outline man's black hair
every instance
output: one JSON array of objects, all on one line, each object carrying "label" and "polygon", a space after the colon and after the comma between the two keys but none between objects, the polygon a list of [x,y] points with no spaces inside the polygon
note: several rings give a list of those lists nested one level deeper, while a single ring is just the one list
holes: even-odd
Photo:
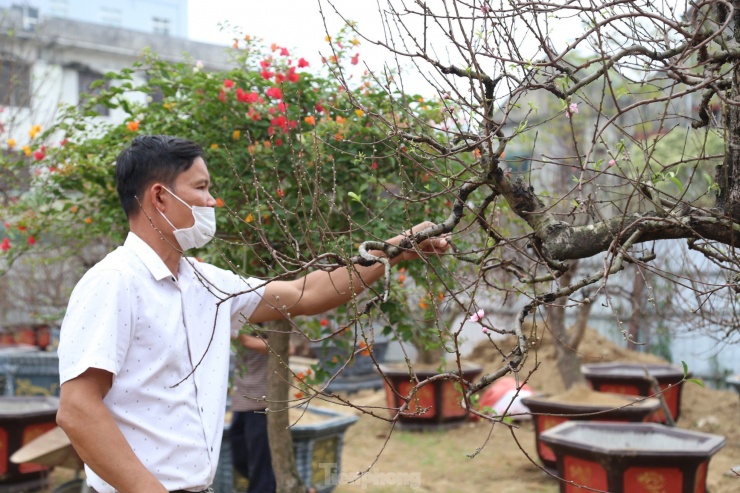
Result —
[{"label": "man's black hair", "polygon": [[116,184],[122,207],[128,218],[136,215],[140,207],[137,198],[142,201],[145,188],[156,181],[172,187],[177,176],[191,167],[196,158],[204,156],[204,150],[197,144],[189,140],[163,135],[140,135],[133,139],[130,146],[123,150],[116,160]]}]

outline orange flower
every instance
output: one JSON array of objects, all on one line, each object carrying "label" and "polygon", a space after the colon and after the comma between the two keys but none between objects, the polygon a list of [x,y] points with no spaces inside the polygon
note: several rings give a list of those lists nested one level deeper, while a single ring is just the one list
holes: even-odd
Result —
[{"label": "orange flower", "polygon": [[225,205],[224,201],[220,198],[217,198],[216,201],[216,207],[223,207]]},{"label": "orange flower", "polygon": [[16,140],[11,138],[12,139],[8,139],[7,144],[7,145],[9,149],[13,149],[16,144]]},{"label": "orange flower", "polygon": [[244,40],[248,42],[251,41],[251,36],[249,35],[245,35],[244,38]]},{"label": "orange flower", "polygon": [[138,131],[140,126],[140,122],[137,120],[133,120],[135,121],[130,121],[127,123],[127,127],[130,131],[134,132]]},{"label": "orange flower", "polygon": [[294,395],[294,396],[296,399],[300,399],[304,397],[304,393],[302,392],[296,392]]},{"label": "orange flower", "polygon": [[247,215],[245,219],[246,222],[249,223],[253,222],[254,218],[254,217],[251,213]]},{"label": "orange flower", "polygon": [[355,111],[354,111],[357,116],[361,118],[362,117],[364,116],[365,112],[361,109],[355,109]]},{"label": "orange flower", "polygon": [[427,309],[429,305],[424,301],[423,300],[419,302],[418,306],[422,309]]},{"label": "orange flower", "polygon": [[405,282],[406,278],[406,276],[402,274],[398,276],[398,279],[399,283],[403,284]]},{"label": "orange flower", "polygon": [[87,224],[91,224],[92,222],[92,218],[89,216],[85,218],[84,221]]},{"label": "orange flower", "polygon": [[363,350],[359,353],[362,355],[367,356],[370,354],[370,349],[365,342],[366,341],[360,341],[358,345]]},{"label": "orange flower", "polygon": [[241,134],[240,130],[234,130],[232,134],[232,138],[233,140],[237,140],[240,138]]},{"label": "orange flower", "polygon": [[210,149],[213,150],[217,149],[219,148],[219,144],[215,143],[213,143],[210,145]]},{"label": "orange flower", "polygon": [[271,51],[273,52],[277,51],[280,47],[276,43],[272,43],[271,46]]},{"label": "orange flower", "polygon": [[306,117],[305,116],[304,120],[307,124],[311,125],[315,125],[316,124],[315,117],[311,115]]},{"label": "orange flower", "polygon": [[344,136],[340,133],[339,132],[335,134],[334,137],[335,140],[340,141],[344,139]]},{"label": "orange flower", "polygon": [[73,213],[76,213],[78,210],[78,206],[74,205],[70,207],[70,211]]},{"label": "orange flower", "polygon": [[269,149],[270,147],[271,149],[272,143],[269,141],[264,141],[263,143],[264,147]]},{"label": "orange flower", "polygon": [[27,157],[31,156],[32,152],[30,146],[26,145],[22,147],[22,150]]},{"label": "orange flower", "polygon": [[359,39],[355,38],[354,38],[349,42],[354,46],[356,46],[360,44],[360,43]]},{"label": "orange flower", "polygon": [[43,130],[41,125],[33,125],[29,131],[29,135],[31,139],[34,139],[37,135],[39,133]]},{"label": "orange flower", "polygon": [[346,122],[346,119],[340,116],[336,116],[336,123],[341,125],[342,124]]}]

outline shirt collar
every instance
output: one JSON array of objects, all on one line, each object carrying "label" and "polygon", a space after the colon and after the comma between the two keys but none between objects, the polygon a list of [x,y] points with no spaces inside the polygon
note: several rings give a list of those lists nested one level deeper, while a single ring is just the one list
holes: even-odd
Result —
[{"label": "shirt collar", "polygon": [[143,240],[134,233],[130,231],[124,243],[124,247],[131,249],[147,268],[155,279],[158,281],[168,277],[173,278],[172,274],[158,254]]}]

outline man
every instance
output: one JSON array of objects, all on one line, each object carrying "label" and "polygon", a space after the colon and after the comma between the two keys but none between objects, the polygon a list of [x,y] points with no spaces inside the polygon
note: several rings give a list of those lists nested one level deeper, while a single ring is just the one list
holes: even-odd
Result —
[{"label": "man", "polygon": [[[88,482],[94,493],[149,493],[209,491],[217,467],[225,407],[231,333],[247,322],[255,324],[290,316],[319,314],[346,302],[383,274],[383,265],[338,269],[332,272],[316,271],[296,280],[265,283],[256,279],[245,279],[233,273],[182,256],[185,250],[202,246],[215,234],[214,199],[209,192],[210,179],[201,148],[193,142],[166,136],[139,136],[119,155],[116,165],[116,185],[131,230],[124,244],[91,269],[74,288],[62,327],[59,350],[61,390],[57,420],[85,463]],[[421,252],[445,251],[448,246],[446,240],[437,237],[419,244]],[[409,250],[391,262],[415,258],[418,254]],[[388,241],[398,245],[402,235]]]}]

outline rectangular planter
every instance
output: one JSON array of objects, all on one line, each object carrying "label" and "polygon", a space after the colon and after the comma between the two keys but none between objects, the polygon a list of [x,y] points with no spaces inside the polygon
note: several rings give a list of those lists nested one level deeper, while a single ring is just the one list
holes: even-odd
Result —
[{"label": "rectangular planter", "polygon": [[41,351],[36,348],[29,350],[26,346],[16,348],[3,348],[0,352],[0,371],[4,385],[0,392],[5,395],[26,396],[59,396],[59,379],[58,357],[56,352]]},{"label": "rectangular planter", "polygon": [[570,421],[545,431],[540,438],[556,453],[558,475],[565,480],[560,485],[560,493],[585,493],[589,490],[579,486],[615,493],[706,493],[706,478],[709,460],[725,443],[724,437],[664,426],[652,423],[603,423]]},{"label": "rectangular planter", "polygon": [[24,397],[2,396],[0,400],[0,492],[6,492],[15,491],[17,487],[31,490],[32,486],[46,484],[46,477],[47,467],[35,464],[15,464],[10,461],[10,456],[24,445],[50,430],[56,427],[56,413],[58,406],[58,399],[54,397]]},{"label": "rectangular planter", "polygon": [[[458,380],[436,380],[422,387],[409,399],[409,405],[405,411],[399,415],[398,422],[400,426],[406,429],[424,429],[446,425],[459,425],[467,420],[469,412],[462,405],[462,389]],[[410,376],[408,368],[394,365],[381,365],[381,369],[386,380],[385,385],[386,398],[389,409],[398,409],[404,405],[407,397],[415,385]],[[482,371],[481,367],[471,365],[462,369],[462,378],[467,382],[474,380]],[[421,382],[440,374],[436,371],[415,371],[416,376]]]},{"label": "rectangular planter", "polygon": [[[655,364],[639,364],[615,362],[611,363],[586,364],[581,366],[582,373],[590,386],[596,391],[646,397],[654,394],[650,381],[645,374],[645,368],[656,379],[674,421],[678,420],[679,416],[684,374],[682,370],[669,365]],[[651,421],[666,422],[664,412],[660,409],[652,416]],[[686,377],[691,377],[690,372]]]},{"label": "rectangular planter", "polygon": [[[532,412],[535,429],[535,438],[537,454],[545,467],[552,469],[556,468],[556,457],[554,452],[541,438],[542,433],[562,423],[570,421],[641,422],[647,420],[660,406],[659,402],[653,398],[635,403],[635,398],[617,394],[602,394],[604,398],[601,402],[596,398],[583,399],[583,403],[576,400],[576,396],[566,393],[561,396],[532,396],[523,398],[522,403]],[[600,394],[595,391],[590,394]]]},{"label": "rectangular planter", "polygon": [[[360,418],[355,415],[349,415],[318,407],[309,407],[306,412],[326,418],[318,422],[307,424],[298,423],[291,427],[291,432],[297,468],[303,482],[316,488],[317,493],[329,493],[336,488],[336,478],[341,471],[341,457],[344,432]],[[215,493],[241,493],[245,489],[235,487],[234,474],[231,458],[231,449],[227,423],[225,427],[216,477],[213,484]]]}]

